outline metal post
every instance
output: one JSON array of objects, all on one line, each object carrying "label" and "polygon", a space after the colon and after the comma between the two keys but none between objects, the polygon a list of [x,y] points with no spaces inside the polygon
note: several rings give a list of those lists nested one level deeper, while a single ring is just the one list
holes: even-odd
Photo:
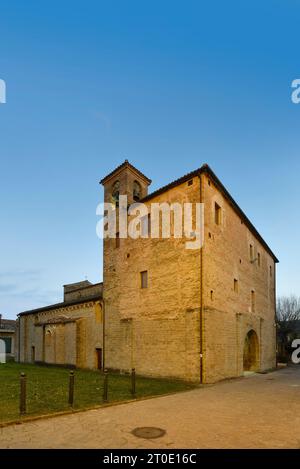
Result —
[{"label": "metal post", "polygon": [[74,402],[74,379],[75,381],[74,371],[70,371],[69,380],[69,405],[73,406]]},{"label": "metal post", "polygon": [[103,402],[108,402],[108,371],[106,368],[104,371],[104,375],[103,392]]},{"label": "metal post", "polygon": [[22,415],[26,414],[26,374],[22,372],[20,376],[20,414]]},{"label": "metal post", "polygon": [[136,392],[136,377],[135,368],[132,368],[131,377],[131,392],[132,396],[135,396]]}]

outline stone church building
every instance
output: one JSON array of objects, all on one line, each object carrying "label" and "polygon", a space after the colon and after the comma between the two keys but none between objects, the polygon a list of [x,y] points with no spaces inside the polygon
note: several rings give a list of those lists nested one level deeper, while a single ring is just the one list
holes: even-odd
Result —
[{"label": "stone church building", "polygon": [[66,285],[64,303],[20,314],[20,361],[74,364],[79,367],[100,368],[128,371],[133,367],[139,375],[176,378],[203,383],[211,383],[225,378],[242,376],[245,370],[262,371],[276,367],[275,292],[277,258],[250,221],[208,165],[202,167],[149,194],[150,179],[126,161],[100,181],[104,187],[104,200],[115,204],[118,222],[118,203],[120,195],[127,195],[128,204],[139,202],[149,207],[154,203],[202,203],[204,207],[204,241],[201,249],[186,249],[184,238],[121,238],[117,230],[116,238],[104,238],[103,285]]},{"label": "stone church building", "polygon": [[63,302],[25,312],[19,314],[19,329],[20,333],[19,358],[20,362],[42,363],[72,366],[82,368],[102,368],[103,358],[103,320],[102,283],[92,285],[88,280],[64,286],[64,298]]}]

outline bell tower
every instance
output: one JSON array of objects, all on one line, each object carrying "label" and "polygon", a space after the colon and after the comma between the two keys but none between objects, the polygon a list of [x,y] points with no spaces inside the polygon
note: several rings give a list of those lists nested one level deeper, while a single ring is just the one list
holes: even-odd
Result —
[{"label": "bell tower", "polygon": [[[128,260],[128,254],[126,250],[128,245],[129,239],[120,239],[120,234],[117,230],[115,238],[107,238],[103,239],[103,294],[105,326],[104,335],[104,339],[105,343],[103,360],[105,365],[114,367],[115,362],[119,368],[128,368],[127,355],[123,353],[123,349],[117,346],[119,339],[124,333],[124,327],[131,331],[131,323],[130,321],[124,325],[121,321],[120,312],[120,300],[122,296],[123,272],[123,264],[125,259]],[[104,187],[104,202],[114,204],[118,208],[119,196],[127,196],[127,205],[140,201],[148,195],[148,187],[152,181],[148,178],[126,160],[122,164],[101,180],[100,182]],[[119,209],[116,210],[117,225],[116,229],[119,230]]]},{"label": "bell tower", "polygon": [[118,207],[118,200],[120,195],[127,195],[128,205],[137,202],[145,197],[148,193],[148,187],[152,182],[148,178],[126,160],[119,166],[100,181],[100,182],[104,187],[104,202],[108,202],[115,203]]}]

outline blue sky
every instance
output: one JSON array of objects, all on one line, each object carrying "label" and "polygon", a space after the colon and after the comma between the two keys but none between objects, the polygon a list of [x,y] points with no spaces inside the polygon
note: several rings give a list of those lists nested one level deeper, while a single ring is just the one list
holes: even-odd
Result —
[{"label": "blue sky", "polygon": [[127,158],[153,180],[152,190],[208,162],[281,260],[278,269],[278,294],[300,293],[299,252],[299,180],[300,170],[299,147],[300,106],[291,102],[291,81],[300,77],[299,36],[300,2],[295,0],[235,1],[110,1],[9,1],[1,0],[0,76],[7,84],[7,103],[0,106],[0,203],[1,217],[0,248],[0,312],[9,318],[21,311],[61,300],[63,284],[87,278],[95,283],[102,279],[102,246],[96,235],[96,206],[103,199],[98,180]]}]

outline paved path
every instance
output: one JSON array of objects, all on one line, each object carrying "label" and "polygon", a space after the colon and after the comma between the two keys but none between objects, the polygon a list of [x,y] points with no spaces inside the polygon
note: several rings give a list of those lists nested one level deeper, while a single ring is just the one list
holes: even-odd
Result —
[{"label": "paved path", "polygon": [[[220,383],[173,395],[111,407],[31,422],[0,429],[0,448],[7,448],[168,448],[300,448],[300,365],[263,375],[253,375],[248,377]],[[131,431],[138,426],[153,426],[165,429],[167,433],[164,437],[154,440],[143,440],[132,435]]]}]

